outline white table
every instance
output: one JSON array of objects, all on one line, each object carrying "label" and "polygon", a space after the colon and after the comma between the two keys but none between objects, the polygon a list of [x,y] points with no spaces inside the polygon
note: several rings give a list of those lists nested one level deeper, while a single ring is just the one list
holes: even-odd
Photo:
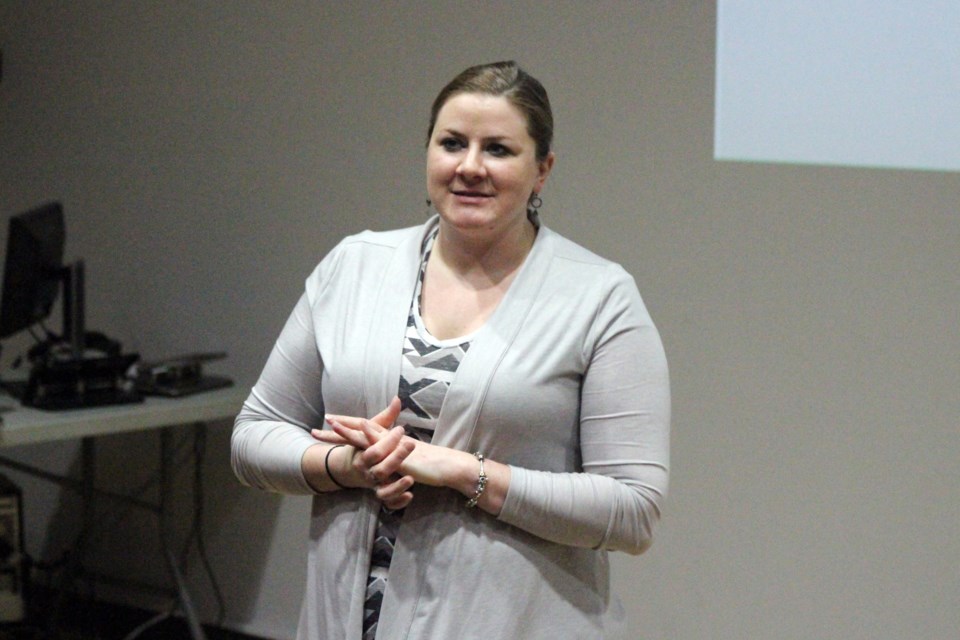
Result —
[{"label": "white table", "polygon": [[[82,445],[82,477],[78,479],[67,478],[20,462],[8,456],[0,456],[0,464],[77,490],[83,495],[83,528],[77,542],[83,559],[85,536],[95,525],[94,501],[101,494],[155,512],[159,518],[162,539],[166,539],[166,518],[172,467],[172,436],[177,427],[193,425],[203,429],[207,422],[230,419],[236,416],[249,392],[242,387],[230,387],[178,398],[147,397],[144,402],[60,411],[43,411],[23,406],[7,396],[0,396],[0,405],[14,408],[0,414],[4,423],[0,427],[0,448],[80,438]],[[99,490],[95,486],[95,438],[99,436],[159,429],[161,439],[160,468],[160,504],[149,503],[139,499]],[[205,636],[193,607],[186,584],[174,556],[165,545],[166,562],[176,587],[180,606],[195,640],[205,640]]]},{"label": "white table", "polygon": [[19,405],[16,400],[3,396],[0,400],[0,405],[14,406],[13,410],[2,413],[3,424],[0,428],[0,448],[68,439],[81,438],[153,429],[164,427],[226,419],[236,416],[250,391],[244,388],[230,387],[179,398],[147,397],[144,402],[91,408],[56,411],[43,411]]}]

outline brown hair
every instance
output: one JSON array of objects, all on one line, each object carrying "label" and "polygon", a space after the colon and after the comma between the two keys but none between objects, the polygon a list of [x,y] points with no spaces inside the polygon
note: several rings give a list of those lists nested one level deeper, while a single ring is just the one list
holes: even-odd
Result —
[{"label": "brown hair", "polygon": [[545,160],[550,151],[553,134],[553,116],[546,90],[539,81],[524,71],[513,61],[504,61],[473,66],[460,73],[441,90],[432,104],[427,138],[428,144],[432,136],[438,113],[447,101],[453,96],[464,93],[476,93],[504,97],[526,117],[528,134],[536,142],[536,156],[539,161]]}]

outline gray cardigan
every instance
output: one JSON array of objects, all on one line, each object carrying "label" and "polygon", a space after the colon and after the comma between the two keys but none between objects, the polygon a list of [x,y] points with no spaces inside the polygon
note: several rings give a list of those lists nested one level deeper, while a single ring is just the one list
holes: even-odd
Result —
[{"label": "gray cardigan", "polygon": [[[619,601],[610,591],[608,549],[640,554],[649,546],[667,486],[670,402],[667,367],[661,342],[631,277],[620,267],[541,227],[531,252],[500,305],[476,335],[443,404],[432,443],[468,451],[511,465],[511,483],[499,518],[464,506],[464,496],[452,491],[417,485],[398,537],[379,623],[379,639],[480,638],[491,639],[617,638],[625,616]],[[324,412],[368,417],[382,409],[397,392],[404,332],[424,237],[437,223],[436,216],[420,227],[387,232],[366,232],[344,239],[307,278],[305,291],[284,328],[235,425],[232,440],[232,465],[241,482],[266,490],[290,494],[313,494],[299,467],[304,450],[315,443],[308,429],[322,426]],[[313,496],[308,576],[297,637],[303,639],[359,638],[367,573],[378,504],[371,491],[347,490]]]}]

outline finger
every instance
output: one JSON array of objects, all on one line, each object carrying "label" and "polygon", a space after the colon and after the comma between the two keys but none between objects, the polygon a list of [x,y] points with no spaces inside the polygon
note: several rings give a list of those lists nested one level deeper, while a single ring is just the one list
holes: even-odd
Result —
[{"label": "finger", "polygon": [[[394,396],[386,408],[370,419],[379,426],[385,428],[390,428],[394,424],[402,409],[402,404],[398,396]],[[335,414],[325,414],[325,420],[329,423],[335,421],[351,428],[360,429],[362,424],[366,420],[365,418]]]},{"label": "finger", "polygon": [[333,414],[325,414],[324,418],[327,423],[331,425],[335,422],[337,422],[349,428],[360,430],[362,423],[365,419],[358,417]]},{"label": "finger", "polygon": [[407,505],[412,499],[413,495],[411,491],[414,484],[413,476],[403,476],[388,484],[382,485],[376,488],[375,492],[378,499],[391,509],[398,509]]},{"label": "finger", "polygon": [[324,420],[332,427],[337,424],[346,429],[351,429],[358,432],[364,432],[365,426],[370,429],[370,434],[377,436],[371,438],[371,442],[377,441],[382,433],[386,432],[390,426],[384,427],[375,422],[362,418],[358,418],[346,416],[327,415]]},{"label": "finger", "polygon": [[[329,424],[336,433],[361,449],[365,449],[378,442],[389,432],[389,429],[385,429],[379,425],[368,420],[361,420],[357,427],[350,426],[334,420]],[[375,459],[370,457],[370,465],[374,464]],[[364,442],[361,445],[354,444],[358,442]],[[379,456],[382,457],[387,454],[385,452]]]},{"label": "finger", "polygon": [[414,484],[414,480],[412,476],[407,475],[405,476],[394,476],[389,482],[377,486],[375,492],[378,498],[383,501],[394,499],[411,490]]},{"label": "finger", "polygon": [[366,435],[361,431],[349,428],[338,422],[333,422],[331,425],[335,434],[343,438],[344,442],[352,445],[361,450],[367,449],[371,444]]},{"label": "finger", "polygon": [[348,442],[343,437],[331,430],[312,429],[310,433],[313,438],[321,442],[333,444],[345,444]]},{"label": "finger", "polygon": [[395,499],[388,500],[383,502],[384,506],[388,509],[392,510],[396,510],[404,508],[409,505],[413,498],[413,492],[405,492]]},{"label": "finger", "polygon": [[[387,482],[400,465],[404,454],[396,450],[401,441],[402,436],[397,432],[403,431],[398,427],[384,433],[384,436],[361,453],[362,462],[376,478],[378,482]],[[369,434],[363,434],[369,439]]]},{"label": "finger", "polygon": [[394,474],[399,470],[400,466],[414,449],[414,444],[402,440],[403,427],[397,427],[388,432],[380,441],[370,447],[361,454],[366,465],[379,483],[387,483]]},{"label": "finger", "polygon": [[361,430],[366,436],[369,441],[374,442],[378,441],[392,431],[399,430],[401,434],[405,433],[401,427],[387,428],[382,427],[377,423],[372,421],[364,420],[361,424]]},{"label": "finger", "polygon": [[336,432],[346,438],[355,448],[358,453],[351,458],[351,466],[354,473],[360,477],[364,478],[365,486],[374,487],[390,480],[399,465],[392,460],[384,464],[380,464],[393,452],[400,440],[399,432],[403,429],[398,427],[395,433],[372,443],[363,432],[347,428],[335,421],[333,427]]},{"label": "finger", "polygon": [[401,411],[402,407],[401,402],[398,396],[394,396],[386,408],[371,419],[371,421],[385,428],[390,428],[396,421]]}]

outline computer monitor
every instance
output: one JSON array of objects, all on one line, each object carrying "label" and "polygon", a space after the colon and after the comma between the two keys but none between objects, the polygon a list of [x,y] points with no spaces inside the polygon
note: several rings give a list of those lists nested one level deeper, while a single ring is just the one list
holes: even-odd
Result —
[{"label": "computer monitor", "polygon": [[[31,368],[28,380],[22,385],[0,381],[4,388],[20,398],[24,404],[43,409],[63,409],[141,401],[142,397],[127,378],[127,372],[138,358],[138,354],[122,354],[118,343],[96,332],[88,334],[84,331],[84,265],[80,260],[64,265],[65,230],[62,205],[52,202],[10,218],[0,310],[0,339],[30,328],[48,318],[62,288],[62,336],[44,327],[45,338],[30,351]],[[88,355],[86,347],[89,338],[95,338],[94,353]]]},{"label": "computer monitor", "polygon": [[63,277],[63,258],[65,239],[65,229],[61,203],[52,202],[10,218],[0,309],[0,340],[31,327],[48,317],[57,298]]}]

